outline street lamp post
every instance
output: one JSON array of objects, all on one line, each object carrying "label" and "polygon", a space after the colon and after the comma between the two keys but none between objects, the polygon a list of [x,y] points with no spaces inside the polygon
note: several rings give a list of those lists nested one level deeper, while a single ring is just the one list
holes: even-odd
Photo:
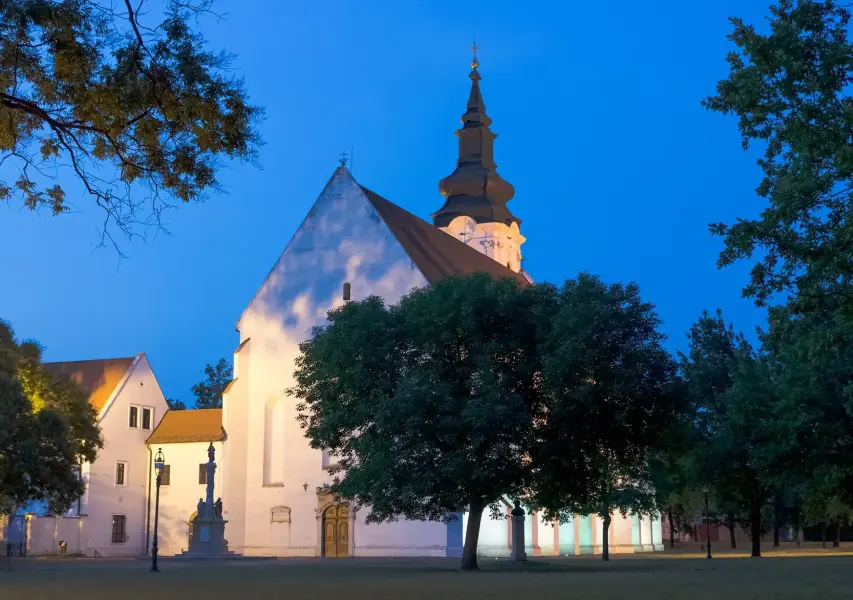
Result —
[{"label": "street lamp post", "polygon": [[[707,559],[711,559],[712,557],[711,551],[710,530],[709,505],[709,496],[710,490],[708,485],[704,485],[702,490],[704,494],[705,508],[706,531]],[[155,532],[156,530],[156,524],[155,526]]]},{"label": "street lamp post", "polygon": [[163,469],[165,464],[162,449],[158,449],[158,451],[154,458],[154,466],[156,473],[156,496],[155,505],[154,528],[152,547],[152,559],[151,572],[159,572],[157,564],[158,548],[158,530],[160,489]]}]

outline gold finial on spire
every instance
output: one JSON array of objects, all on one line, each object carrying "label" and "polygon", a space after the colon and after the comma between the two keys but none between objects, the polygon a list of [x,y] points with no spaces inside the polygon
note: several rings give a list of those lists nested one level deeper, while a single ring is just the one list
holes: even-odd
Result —
[{"label": "gold finial on spire", "polygon": [[471,48],[473,54],[473,58],[471,64],[472,69],[476,70],[480,66],[477,57],[477,50],[482,49],[477,44],[475,40]]}]

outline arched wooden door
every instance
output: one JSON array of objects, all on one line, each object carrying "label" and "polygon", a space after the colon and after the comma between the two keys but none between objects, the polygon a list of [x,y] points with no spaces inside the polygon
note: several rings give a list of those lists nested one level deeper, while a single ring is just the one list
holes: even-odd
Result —
[{"label": "arched wooden door", "polygon": [[323,556],[328,557],[347,557],[349,549],[349,512],[347,506],[334,505],[325,510],[323,517],[323,529],[324,533]]}]

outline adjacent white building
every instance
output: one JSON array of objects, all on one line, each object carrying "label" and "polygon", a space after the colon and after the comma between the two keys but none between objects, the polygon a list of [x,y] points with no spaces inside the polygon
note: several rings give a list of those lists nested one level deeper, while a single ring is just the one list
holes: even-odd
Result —
[{"label": "adjacent white building", "polygon": [[[205,497],[207,482],[208,447],[212,444],[216,452],[217,476],[214,480],[214,492],[216,497],[222,497],[222,471],[225,463],[223,450],[225,434],[222,428],[222,409],[217,409],[169,411],[148,440],[148,446],[154,455],[161,450],[165,460],[165,465],[161,478],[159,511],[158,552],[163,556],[178,554],[188,549],[188,541],[191,533],[192,521],[196,516],[198,501]],[[153,519],[155,514],[156,472],[152,471],[150,475],[149,487],[152,499],[149,505],[148,519]],[[149,531],[149,539],[153,532],[153,523]]]},{"label": "adjacent white building", "polygon": [[167,404],[145,354],[133,357],[110,359],[44,363],[45,369],[50,373],[70,377],[89,395],[89,403],[95,408],[104,443],[95,461],[81,465],[82,476],[86,483],[86,493],[67,514],[59,516],[46,515],[43,508],[33,507],[29,514],[18,516],[27,553],[33,555],[57,553],[61,541],[67,544],[66,552],[96,556],[138,556],[144,554],[148,546],[147,531],[148,480],[151,467],[150,452],[146,442],[167,411]]}]

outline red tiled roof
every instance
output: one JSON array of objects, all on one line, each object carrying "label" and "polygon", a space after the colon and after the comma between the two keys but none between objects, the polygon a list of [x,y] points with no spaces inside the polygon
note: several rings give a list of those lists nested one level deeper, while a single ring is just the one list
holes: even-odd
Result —
[{"label": "red tiled roof", "polygon": [[225,433],[222,427],[222,409],[190,409],[175,411],[171,410],[167,412],[147,441],[148,444],[184,443],[197,442],[222,441],[225,437]]},{"label": "red tiled roof", "polygon": [[521,274],[511,270],[402,208],[366,188],[361,186],[364,193],[417,267],[430,283],[452,275],[467,275],[479,272],[486,273],[498,278],[510,277],[516,279],[522,287],[529,285],[529,281]]},{"label": "red tiled roof", "polygon": [[115,389],[137,357],[122,358],[42,363],[45,370],[51,374],[68,377],[82,388],[89,395],[88,401],[99,413],[105,405]]}]

